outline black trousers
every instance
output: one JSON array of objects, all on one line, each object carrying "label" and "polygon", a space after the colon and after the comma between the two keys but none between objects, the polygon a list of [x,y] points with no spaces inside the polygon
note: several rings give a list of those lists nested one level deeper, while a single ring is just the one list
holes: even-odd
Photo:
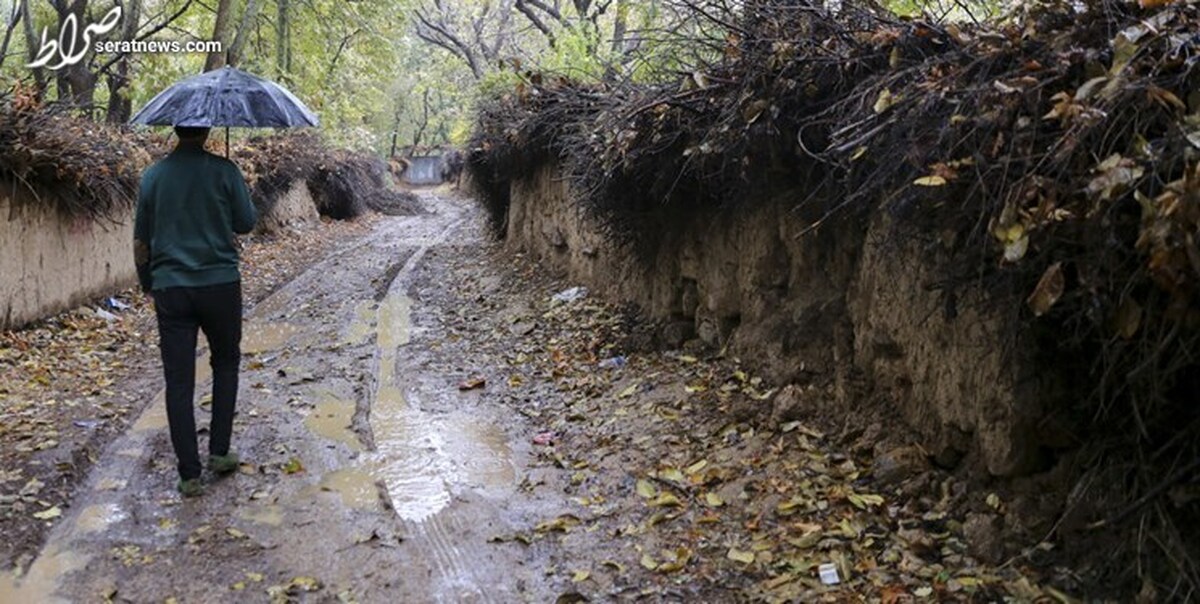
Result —
[{"label": "black trousers", "polygon": [[198,329],[202,329],[209,343],[213,382],[212,415],[209,438],[209,454],[226,455],[229,451],[237,395],[242,331],[242,300],[240,282],[212,286],[167,288],[153,292],[160,338],[160,347],[166,385],[166,406],[171,439],[177,458],[180,477],[186,480],[200,477],[202,468],[198,450],[194,410],[195,372]]}]

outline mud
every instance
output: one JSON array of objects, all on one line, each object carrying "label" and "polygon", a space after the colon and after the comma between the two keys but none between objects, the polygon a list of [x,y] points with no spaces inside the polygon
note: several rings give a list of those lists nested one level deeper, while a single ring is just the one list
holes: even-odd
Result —
[{"label": "mud", "polygon": [[[427,374],[428,365],[451,362],[435,343],[445,335],[433,317],[452,299],[410,296],[427,252],[451,241],[482,253],[483,240],[473,211],[467,202],[429,195],[424,199],[434,213],[417,217],[385,217],[368,236],[342,247],[255,307],[246,319],[243,370],[234,442],[245,463],[233,477],[211,481],[203,498],[183,501],[175,492],[174,460],[167,437],[161,391],[127,432],[110,445],[52,533],[41,553],[28,569],[0,581],[1,602],[120,601],[238,602],[267,600],[284,592],[355,601],[503,601],[550,598],[529,551],[516,544],[488,544],[488,540],[551,512],[555,503],[519,496],[517,483],[529,449],[513,440],[525,437],[527,429],[494,403],[459,393],[453,375]],[[211,378],[207,356],[197,360],[198,397],[205,394]],[[202,398],[196,410],[202,431],[209,411]]]}]

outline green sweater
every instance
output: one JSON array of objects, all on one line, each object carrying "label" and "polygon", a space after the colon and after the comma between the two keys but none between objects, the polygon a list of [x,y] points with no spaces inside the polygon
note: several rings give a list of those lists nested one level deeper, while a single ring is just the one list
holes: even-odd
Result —
[{"label": "green sweater", "polygon": [[240,280],[234,233],[247,234],[254,228],[257,217],[243,177],[236,165],[197,146],[181,146],[146,170],[141,181],[134,227],[135,260],[142,288],[147,291],[176,287],[192,287],[232,283]]}]

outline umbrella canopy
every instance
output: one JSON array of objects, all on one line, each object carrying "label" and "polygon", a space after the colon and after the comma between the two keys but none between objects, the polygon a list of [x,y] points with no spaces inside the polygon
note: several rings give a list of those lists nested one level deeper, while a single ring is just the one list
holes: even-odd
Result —
[{"label": "umbrella canopy", "polygon": [[208,72],[180,81],[158,94],[132,118],[131,123],[149,125],[207,127],[286,127],[319,126],[318,118],[292,93],[275,83],[226,65],[223,69]]}]

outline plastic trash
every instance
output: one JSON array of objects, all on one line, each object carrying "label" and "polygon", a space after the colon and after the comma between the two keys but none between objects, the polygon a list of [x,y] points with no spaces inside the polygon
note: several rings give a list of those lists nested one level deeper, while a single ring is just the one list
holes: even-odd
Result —
[{"label": "plastic trash", "polygon": [[118,320],[118,317],[112,313],[103,309],[96,309],[95,311],[97,316],[106,321],[112,322]]},{"label": "plastic trash", "polygon": [[109,307],[119,311],[128,310],[131,306],[114,297],[109,297],[106,302]]},{"label": "plastic trash", "polygon": [[623,368],[627,363],[626,357],[622,356],[617,356],[609,358],[601,360],[598,366],[602,369],[616,369]]},{"label": "plastic trash", "polygon": [[841,582],[838,571],[837,565],[833,563],[825,563],[818,566],[818,571],[821,582],[826,585],[835,585]]},{"label": "plastic trash", "polygon": [[587,288],[582,286],[576,286],[553,295],[552,299],[554,302],[567,303],[574,302],[587,296],[588,292]]}]

